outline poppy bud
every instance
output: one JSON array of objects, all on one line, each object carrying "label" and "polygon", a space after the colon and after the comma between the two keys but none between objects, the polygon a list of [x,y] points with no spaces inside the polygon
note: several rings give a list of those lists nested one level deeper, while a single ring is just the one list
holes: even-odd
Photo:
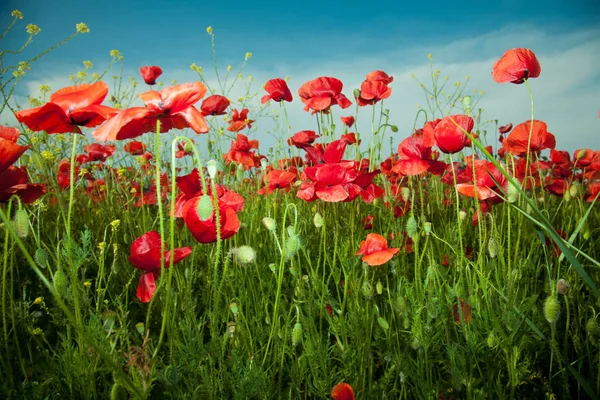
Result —
[{"label": "poppy bud", "polygon": [[557,292],[562,295],[566,295],[564,294],[569,290],[570,286],[570,284],[565,280],[561,278],[561,279],[558,280],[557,285]]},{"label": "poppy bud", "polygon": [[396,125],[390,125],[390,127],[391,131],[395,133],[398,132],[399,129],[398,128]]},{"label": "poppy bud", "polygon": [[566,190],[563,195],[563,198],[565,202],[569,202],[573,199],[572,198],[570,190]]},{"label": "poppy bud", "polygon": [[467,215],[466,211],[462,210],[460,210],[459,213],[459,218],[461,221],[465,219],[467,216]]},{"label": "poppy bud", "polygon": [[405,227],[407,235],[411,238],[416,234],[417,230],[417,222],[415,218],[411,215],[408,219],[406,223],[406,227]]},{"label": "poppy bud", "polygon": [[430,235],[432,226],[431,222],[426,222],[423,224],[424,232],[426,235]]},{"label": "poppy bud", "polygon": [[317,212],[318,213],[315,213],[313,220],[313,222],[316,228],[319,229],[323,226],[323,218],[321,214]]},{"label": "poppy bud", "polygon": [[231,254],[233,255],[237,262],[243,265],[250,264],[256,260],[256,252],[252,247],[244,245],[237,248],[231,250]]},{"label": "poppy bud", "polygon": [[507,191],[507,199],[509,203],[515,203],[517,200],[519,196],[519,188],[509,183]]},{"label": "poppy bud", "polygon": [[578,184],[576,183],[575,183],[570,186],[568,191],[572,197],[577,197],[580,192],[580,188]]},{"label": "poppy bud", "polygon": [[407,202],[410,198],[410,189],[407,187],[401,187],[401,194],[403,201]]},{"label": "poppy bud", "polygon": [[355,98],[359,98],[361,95],[360,89],[354,89],[353,93]]},{"label": "poppy bud", "polygon": [[144,335],[145,327],[143,322],[138,322],[135,326],[135,327],[139,334],[143,336]]},{"label": "poppy bud", "polygon": [[27,238],[29,231],[29,222],[27,212],[23,209],[18,209],[15,214],[13,221],[13,226],[19,238]]},{"label": "poppy bud", "polygon": [[38,248],[35,253],[34,255],[34,259],[37,264],[43,269],[47,268],[48,258],[48,256],[46,252],[43,248]]},{"label": "poppy bud", "polygon": [[381,295],[383,292],[383,286],[380,280],[379,280],[376,285],[376,290],[379,295]]},{"label": "poppy bud", "polygon": [[207,221],[211,216],[213,212],[213,207],[211,199],[206,193],[201,196],[197,206],[197,211],[199,218],[203,221]]},{"label": "poppy bud", "polygon": [[495,237],[491,236],[488,242],[488,249],[489,257],[493,259],[497,257],[498,251],[498,244]]},{"label": "poppy bud", "polygon": [[269,231],[274,232],[275,232],[276,228],[276,222],[273,218],[269,217],[264,217],[262,221],[265,226]]},{"label": "poppy bud", "polygon": [[590,318],[587,322],[585,326],[587,334],[592,337],[594,337],[598,332],[598,325],[596,321],[596,317],[595,316]]},{"label": "poppy bud", "polygon": [[215,180],[215,179],[217,175],[217,163],[215,160],[211,160],[207,162],[207,167],[208,173],[211,179],[211,180]]},{"label": "poppy bud", "polygon": [[302,340],[303,334],[302,326],[300,322],[297,322],[294,326],[292,332],[291,339],[292,337],[292,347],[294,347]]},{"label": "poppy bud", "polygon": [[67,280],[65,272],[61,269],[58,269],[54,274],[53,278],[53,282],[55,290],[63,297],[66,295],[67,284]]},{"label": "poppy bud", "polygon": [[557,321],[560,313],[560,304],[557,297],[554,295],[550,295],[545,301],[543,308],[544,315],[546,319],[549,323],[553,323]]},{"label": "poppy bud", "polygon": [[372,285],[367,281],[364,281],[362,287],[362,291],[364,296],[368,298],[371,298],[373,293],[372,289]]},{"label": "poppy bud", "polygon": [[286,258],[289,259],[293,257],[296,254],[300,247],[300,241],[298,235],[294,231],[293,227],[289,226],[287,229],[288,233],[288,237],[285,244],[286,254]]},{"label": "poppy bud", "polygon": [[466,96],[462,98],[463,105],[467,113],[470,112],[472,104],[472,97],[470,96]]},{"label": "poppy bud", "polygon": [[496,347],[498,343],[498,340],[492,331],[490,333],[487,338],[487,343],[488,347],[492,348]]}]

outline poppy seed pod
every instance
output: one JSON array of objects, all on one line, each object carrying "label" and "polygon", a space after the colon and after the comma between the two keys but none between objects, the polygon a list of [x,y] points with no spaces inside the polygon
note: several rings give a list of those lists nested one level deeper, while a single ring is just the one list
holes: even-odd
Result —
[{"label": "poppy seed pod", "polygon": [[274,232],[276,231],[276,222],[273,218],[269,217],[264,217],[262,220],[262,221],[265,226],[269,231]]}]

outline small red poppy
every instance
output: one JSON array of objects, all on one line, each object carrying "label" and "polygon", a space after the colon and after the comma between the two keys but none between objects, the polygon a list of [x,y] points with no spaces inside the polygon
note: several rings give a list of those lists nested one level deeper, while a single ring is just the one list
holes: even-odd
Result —
[{"label": "small red poppy", "polygon": [[533,51],[523,48],[515,48],[507,51],[504,54],[494,65],[492,69],[492,75],[494,80],[499,83],[507,83],[522,84],[526,79],[535,78],[539,76],[541,72],[541,67],[538,60]]},{"label": "small red poppy", "polygon": [[374,233],[367,234],[366,240],[360,242],[359,251],[354,255],[363,255],[362,260],[365,263],[371,266],[376,266],[384,264],[390,260],[395,255],[399,252],[400,248],[388,248],[387,240],[381,235]]},{"label": "small red poppy", "polygon": [[211,95],[204,100],[201,105],[201,111],[204,116],[212,116],[225,115],[226,113],[226,109],[230,106],[230,101],[225,97],[221,95]]},{"label": "small red poppy", "polygon": [[157,66],[145,66],[140,68],[140,74],[146,84],[151,85],[152,85],[156,84],[156,80],[162,73],[163,72],[161,68]]},{"label": "small red poppy", "polygon": [[334,386],[332,390],[331,395],[334,400],[355,400],[355,397],[353,389],[349,384],[343,382]]},{"label": "small red poppy", "polygon": [[311,109],[315,112],[323,112],[327,113],[332,105],[338,105],[343,109],[348,108],[352,103],[341,92],[343,88],[343,83],[338,79],[330,77],[320,77],[307,82],[302,85],[298,92],[300,98],[305,105],[304,111]]},{"label": "small red poppy", "polygon": [[141,142],[133,140],[125,145],[124,147],[124,151],[132,155],[143,155],[146,149],[146,146]]},{"label": "small red poppy", "polygon": [[352,116],[343,116],[342,115],[341,120],[346,127],[351,128],[355,122],[355,118]]},{"label": "small red poppy", "polygon": [[268,80],[264,87],[264,89],[269,93],[261,98],[261,103],[263,104],[270,100],[278,102],[284,101],[291,102],[292,100],[292,95],[290,90],[287,84],[284,79],[278,78]]},{"label": "small red poppy", "polygon": [[148,303],[153,296],[156,290],[155,280],[160,276],[162,258],[164,258],[164,263],[166,269],[170,266],[171,256],[174,256],[173,264],[177,264],[192,253],[192,247],[177,248],[171,251],[166,251],[161,256],[161,250],[162,242],[160,234],[156,231],[150,231],[139,237],[132,243],[128,259],[134,267],[144,272],[140,279],[137,290],[136,295],[141,302]]}]

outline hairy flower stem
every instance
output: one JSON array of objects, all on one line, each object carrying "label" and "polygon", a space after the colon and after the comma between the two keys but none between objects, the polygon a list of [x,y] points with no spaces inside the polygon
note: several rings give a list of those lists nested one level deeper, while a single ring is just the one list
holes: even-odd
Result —
[{"label": "hairy flower stem", "polygon": [[68,261],[70,268],[68,268],[68,273],[70,280],[76,323],[81,325],[81,314],[79,302],[79,283],[77,277],[79,271],[75,271],[77,267],[73,262],[72,246],[73,242],[71,224],[71,218],[74,199],[75,177],[75,164],[77,145],[77,134],[73,134],[71,157],[70,163],[69,200],[67,215],[67,247],[66,245]]},{"label": "hairy flower stem", "polygon": [[[185,141],[191,145],[194,153],[201,182],[203,193],[206,193],[207,187],[202,166],[198,152],[191,139],[183,136],[178,136],[173,139],[171,147],[171,197],[169,219],[169,232],[170,230],[169,246],[171,250],[175,249],[175,209],[176,187],[176,161],[177,143],[181,141]],[[174,255],[169,256],[169,267],[167,275],[167,294],[159,338],[157,345],[153,353],[153,359],[158,353],[164,340],[164,335],[166,328],[166,324],[169,319],[170,303],[171,296],[169,294],[171,290],[173,271]],[[154,299],[161,288],[164,280],[161,279],[152,299]],[[164,246],[164,240],[161,232],[162,245]],[[164,256],[161,261],[164,263]],[[147,320],[149,316],[148,313]]]}]

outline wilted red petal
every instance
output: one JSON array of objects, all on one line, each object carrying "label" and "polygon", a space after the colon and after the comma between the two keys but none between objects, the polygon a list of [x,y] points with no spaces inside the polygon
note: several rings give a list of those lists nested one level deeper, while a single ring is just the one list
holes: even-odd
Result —
[{"label": "wilted red petal", "polygon": [[144,273],[140,278],[137,289],[136,293],[136,297],[143,303],[148,303],[152,298],[156,290],[156,286],[155,279],[153,273]]}]

